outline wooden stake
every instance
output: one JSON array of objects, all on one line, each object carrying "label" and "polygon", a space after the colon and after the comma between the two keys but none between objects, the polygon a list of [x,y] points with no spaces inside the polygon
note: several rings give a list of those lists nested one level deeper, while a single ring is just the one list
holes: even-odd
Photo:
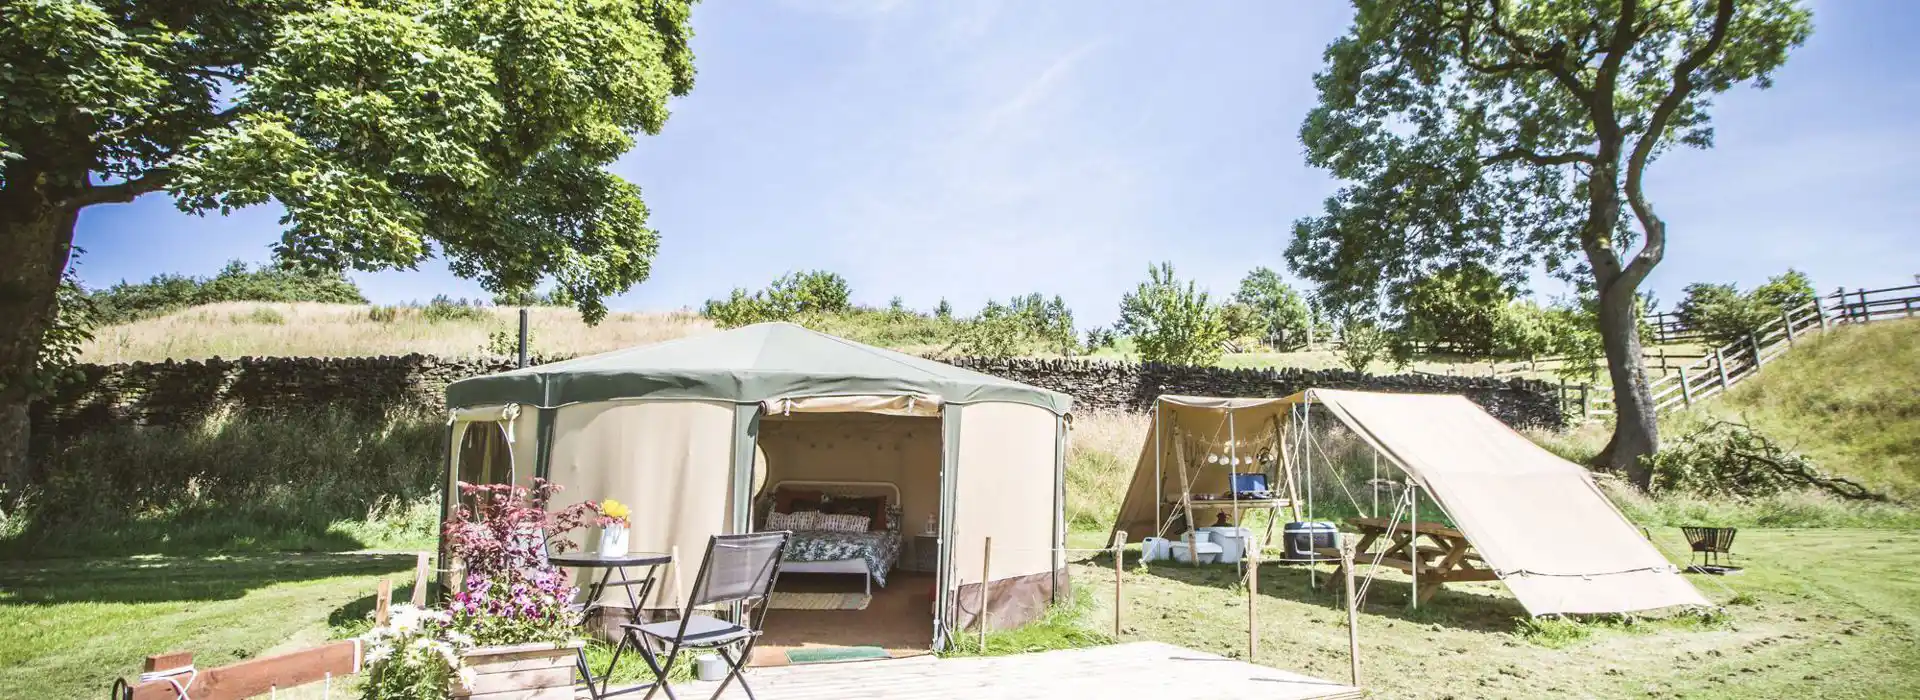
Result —
[{"label": "wooden stake", "polygon": [[1247,659],[1250,663],[1256,658],[1258,647],[1258,629],[1257,606],[1259,582],[1258,574],[1260,562],[1258,549],[1249,547],[1247,552],[1249,556],[1248,563],[1248,642],[1249,646]]},{"label": "wooden stake", "polygon": [[390,604],[392,581],[382,577],[377,584],[375,607],[375,627],[387,626],[390,615]]},{"label": "wooden stake", "polygon": [[1358,618],[1355,597],[1354,574],[1354,551],[1342,536],[1340,545],[1341,563],[1344,580],[1344,592],[1347,611],[1347,622],[1349,641],[1351,685],[1360,688],[1360,656],[1357,623]]},{"label": "wooden stake", "polygon": [[989,618],[990,565],[992,546],[992,537],[984,538],[983,551],[982,576],[980,587],[980,601],[978,617],[979,633],[979,649],[983,654],[986,649],[986,640]]},{"label": "wooden stake", "polygon": [[1113,539],[1112,548],[1114,560],[1114,597],[1113,636],[1117,642],[1122,632],[1123,595],[1122,591],[1123,577],[1123,560],[1124,546],[1128,539],[1126,531],[1117,531]]},{"label": "wooden stake", "polygon": [[[676,544],[670,548],[671,567],[673,579],[675,600],[674,607],[684,610],[685,594],[682,580],[680,552]],[[633,614],[638,615],[640,611],[633,611]],[[596,601],[588,601],[589,606]],[[641,605],[645,606],[645,601],[641,601]]]},{"label": "wooden stake", "polygon": [[424,608],[427,602],[427,584],[430,568],[428,552],[419,552],[417,556],[415,574],[411,598],[411,602],[415,607]]}]

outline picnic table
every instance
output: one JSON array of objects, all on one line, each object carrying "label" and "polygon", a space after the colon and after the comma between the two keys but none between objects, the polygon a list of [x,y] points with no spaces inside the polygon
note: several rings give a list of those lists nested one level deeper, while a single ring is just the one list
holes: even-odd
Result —
[{"label": "picnic table", "polygon": [[[1436,523],[1422,522],[1416,526],[1405,521],[1394,522],[1383,518],[1355,517],[1344,521],[1362,536],[1355,549],[1355,566],[1372,564],[1377,558],[1380,565],[1411,573],[1418,567],[1416,601],[1425,603],[1446,583],[1499,580],[1493,570],[1486,567],[1463,532]],[[1337,558],[1341,555],[1338,549],[1324,548],[1316,551]],[[1381,551],[1372,551],[1371,546],[1384,537],[1387,541]]]}]

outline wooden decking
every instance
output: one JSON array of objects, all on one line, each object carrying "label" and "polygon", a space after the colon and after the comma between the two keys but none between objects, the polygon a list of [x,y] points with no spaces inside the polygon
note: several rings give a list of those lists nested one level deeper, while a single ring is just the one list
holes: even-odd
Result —
[{"label": "wooden decking", "polygon": [[[1362,691],[1349,686],[1158,642],[1136,642],[1119,645],[986,658],[939,659],[931,656],[904,659],[752,669],[747,676],[760,700],[1007,700],[1037,698],[1098,698],[1102,700],[1219,700],[1223,698],[1259,698],[1263,700],[1333,700],[1362,697]],[[684,698],[705,698],[712,694],[712,683],[676,684],[675,693]],[[747,698],[735,685],[723,697],[729,700]]]}]

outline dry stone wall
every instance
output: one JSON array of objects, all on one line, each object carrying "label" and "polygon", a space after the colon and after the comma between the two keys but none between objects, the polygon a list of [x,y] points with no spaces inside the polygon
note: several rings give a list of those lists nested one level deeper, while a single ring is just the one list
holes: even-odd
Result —
[{"label": "dry stone wall", "polygon": [[[34,431],[39,440],[56,440],[117,425],[187,426],[218,412],[290,412],[317,409],[372,413],[406,410],[441,411],[445,385],[458,379],[512,369],[511,358],[453,359],[416,355],[354,358],[241,358],[81,366],[78,378],[32,408]],[[1310,387],[1463,394],[1514,426],[1560,426],[1563,419],[1553,386],[1541,382],[1423,375],[1375,376],[1336,370],[1247,370],[1091,361],[964,358],[949,360],[954,365],[1070,394],[1081,409],[1144,410],[1158,394],[1225,396],[1285,396]]]}]

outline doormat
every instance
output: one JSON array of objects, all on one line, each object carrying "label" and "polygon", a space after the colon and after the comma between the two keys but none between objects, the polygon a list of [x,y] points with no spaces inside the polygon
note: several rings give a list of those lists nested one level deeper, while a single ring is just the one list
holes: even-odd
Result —
[{"label": "doormat", "polygon": [[863,610],[867,608],[871,600],[870,596],[864,593],[776,592],[772,594],[769,603],[770,609],[807,610]]},{"label": "doormat", "polygon": [[866,646],[857,647],[826,647],[794,648],[786,651],[788,662],[795,665],[881,659],[891,658],[890,654],[880,647]]}]

